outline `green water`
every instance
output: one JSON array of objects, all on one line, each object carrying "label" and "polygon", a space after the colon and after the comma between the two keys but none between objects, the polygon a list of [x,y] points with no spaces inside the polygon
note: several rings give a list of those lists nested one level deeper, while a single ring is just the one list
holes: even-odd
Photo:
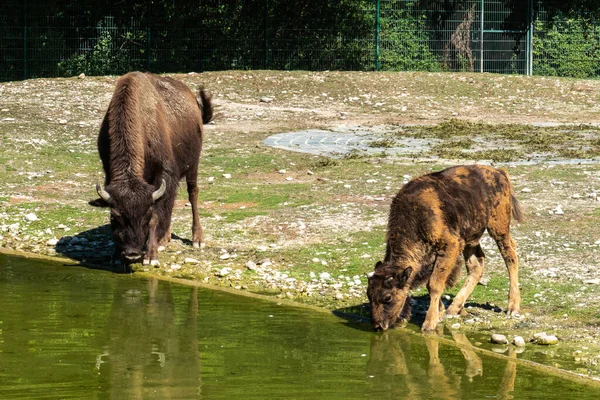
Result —
[{"label": "green water", "polygon": [[[395,331],[381,334],[370,332],[367,324],[352,323],[332,315],[220,292],[182,286],[170,283],[0,255],[0,399],[233,399],[330,398],[461,399],[600,398],[600,389],[519,365],[440,343],[436,340]],[[454,338],[460,342],[467,339],[459,335]]]}]

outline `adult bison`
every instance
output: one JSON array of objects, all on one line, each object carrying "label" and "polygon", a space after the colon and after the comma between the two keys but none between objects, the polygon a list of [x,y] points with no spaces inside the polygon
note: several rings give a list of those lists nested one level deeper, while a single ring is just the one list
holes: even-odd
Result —
[{"label": "adult bison", "polygon": [[177,80],[146,73],[132,72],[119,78],[114,92],[101,126],[98,138],[98,149],[105,173],[105,187],[95,186],[100,198],[89,203],[94,206],[110,207],[110,219],[115,245],[114,261],[120,258],[125,264],[141,261],[145,244],[146,251],[142,261],[146,264],[159,265],[157,254],[159,245],[169,241],[171,216],[179,181],[185,176],[193,216],[192,237],[194,246],[198,247],[204,238],[199,220],[197,202],[198,193],[197,180],[197,170],[202,147],[203,125],[212,119],[213,108],[210,99],[201,88],[198,99],[185,84]]},{"label": "adult bison", "polygon": [[430,296],[430,304],[422,330],[434,330],[445,310],[441,298],[445,288],[454,285],[460,272],[460,254],[464,257],[468,274],[465,283],[446,312],[450,315],[458,314],[483,274],[484,254],[479,242],[486,229],[497,244],[508,270],[510,283],[508,309],[508,314],[519,313],[520,295],[518,284],[518,263],[515,243],[509,232],[511,218],[521,222],[522,214],[506,172],[485,166],[474,165],[454,167],[414,179],[403,187],[392,201],[388,224],[386,253],[384,261],[376,264],[374,272],[369,273],[367,294],[371,305],[372,325],[375,330],[385,330],[394,326],[410,315],[410,303],[409,290],[426,283]]}]

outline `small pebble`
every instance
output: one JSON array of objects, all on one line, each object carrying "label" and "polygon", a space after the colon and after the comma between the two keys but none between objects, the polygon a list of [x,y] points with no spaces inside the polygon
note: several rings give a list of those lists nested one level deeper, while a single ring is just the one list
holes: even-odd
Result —
[{"label": "small pebble", "polygon": [[491,337],[491,343],[500,344],[508,344],[508,340],[507,340],[506,336],[505,336],[501,334],[493,334]]}]

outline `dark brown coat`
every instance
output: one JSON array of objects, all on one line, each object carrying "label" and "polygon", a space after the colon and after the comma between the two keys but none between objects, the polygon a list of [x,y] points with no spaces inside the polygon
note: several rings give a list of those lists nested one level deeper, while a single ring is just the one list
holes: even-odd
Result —
[{"label": "dark brown coat", "polygon": [[146,248],[144,262],[158,265],[157,251],[159,244],[170,241],[170,221],[179,181],[185,177],[193,216],[193,245],[199,246],[203,237],[197,209],[197,170],[202,147],[203,125],[212,120],[212,105],[209,97],[200,89],[199,100],[184,83],[174,79],[146,73],[131,72],[118,79],[114,93],[102,123],[98,139],[98,149],[105,173],[105,187],[96,186],[100,198],[89,203],[95,206],[109,206],[111,210],[111,222],[115,245],[115,254],[128,264],[142,258],[144,244]]},{"label": "dark brown coat", "polygon": [[454,285],[460,272],[460,254],[464,257],[468,274],[466,281],[446,312],[450,315],[457,315],[483,274],[484,254],[479,242],[486,229],[496,242],[508,269],[510,282],[508,314],[519,313],[520,297],[518,282],[518,263],[515,243],[509,232],[511,218],[522,221],[522,214],[506,172],[486,166],[473,165],[454,167],[417,178],[407,183],[393,199],[388,223],[386,256],[383,263],[378,262],[373,273],[369,273],[369,283],[367,292],[371,306],[373,328],[385,330],[396,325],[410,314],[409,290],[426,284],[430,295],[430,305],[422,330],[434,330],[445,310],[441,298],[445,288]]}]

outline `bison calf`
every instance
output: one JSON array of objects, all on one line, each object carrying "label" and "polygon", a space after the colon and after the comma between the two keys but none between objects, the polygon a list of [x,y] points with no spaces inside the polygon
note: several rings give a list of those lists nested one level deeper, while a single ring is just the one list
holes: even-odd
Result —
[{"label": "bison calf", "polygon": [[392,201],[388,224],[386,253],[384,261],[376,264],[374,272],[369,273],[367,294],[370,302],[373,329],[384,330],[395,326],[410,314],[410,303],[409,290],[426,283],[430,296],[430,304],[422,330],[434,330],[443,315],[444,309],[441,297],[445,288],[454,285],[461,269],[460,254],[464,257],[468,274],[465,282],[446,312],[450,315],[458,315],[483,273],[484,253],[479,243],[485,229],[496,242],[507,267],[510,281],[508,314],[519,313],[520,295],[518,284],[518,263],[515,243],[509,232],[511,218],[521,222],[522,214],[506,172],[485,166],[473,165],[454,167],[414,179],[405,185]]},{"label": "bison calf", "polygon": [[131,72],[118,79],[115,90],[102,123],[98,138],[98,148],[105,174],[105,186],[96,185],[100,199],[89,202],[94,206],[110,206],[110,219],[115,246],[115,259],[120,258],[126,264],[144,259],[144,263],[159,265],[157,254],[159,244],[169,241],[171,217],[179,181],[185,177],[193,214],[192,233],[193,244],[198,247],[202,240],[202,228],[199,221],[197,203],[197,170],[202,147],[203,125],[211,120],[213,111],[210,99],[201,89],[198,99],[185,84],[177,80],[146,73]]}]

